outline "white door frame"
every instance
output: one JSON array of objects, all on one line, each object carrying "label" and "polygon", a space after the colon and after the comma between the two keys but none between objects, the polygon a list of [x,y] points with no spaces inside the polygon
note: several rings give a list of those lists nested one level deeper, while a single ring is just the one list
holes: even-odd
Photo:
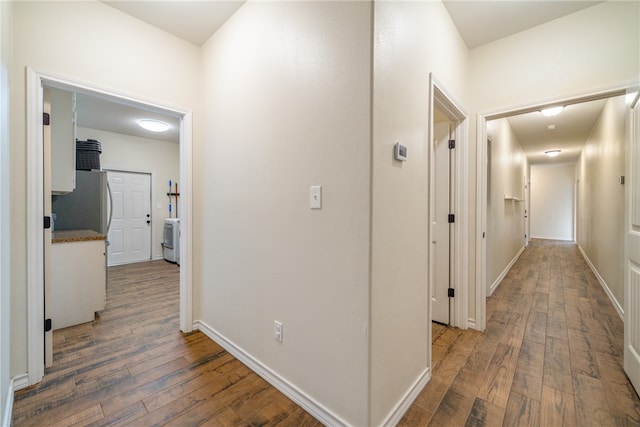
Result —
[{"label": "white door frame", "polygon": [[476,131],[476,147],[477,151],[476,162],[476,186],[476,283],[476,329],[481,330],[486,329],[486,240],[485,235],[487,227],[487,122],[493,120],[536,111],[559,104],[568,105],[613,97],[625,94],[627,89],[632,84],[627,82],[593,91],[577,94],[571,97],[553,99],[534,103],[477,114]]},{"label": "white door frame", "polygon": [[[430,173],[429,196],[429,232],[428,241],[432,242],[432,235],[431,228],[435,198],[433,171],[432,165],[435,160],[435,150],[433,142],[435,137],[434,120],[434,109],[436,105],[449,116],[454,124],[454,132],[456,139],[456,148],[453,152],[456,175],[452,193],[455,218],[452,244],[454,244],[452,264],[452,281],[456,294],[450,307],[451,325],[464,329],[468,327],[468,233],[468,165],[469,149],[467,129],[467,114],[432,73],[430,73],[429,114],[429,121],[428,130]],[[434,254],[429,243],[429,287],[428,291],[429,305],[429,322],[432,321],[432,296],[431,288],[434,282],[433,272]]]},{"label": "white door frame", "polygon": [[159,112],[176,116],[181,118],[180,133],[180,174],[181,186],[180,209],[182,213],[181,228],[180,311],[180,330],[184,332],[192,332],[192,265],[191,261],[192,209],[192,111],[179,108],[114,89],[40,71],[27,67],[27,106],[26,117],[27,133],[26,137],[27,185],[26,191],[27,207],[27,354],[28,386],[40,382],[44,374],[44,294],[43,277],[44,273],[43,232],[44,193],[43,186],[43,135],[42,128],[43,100],[43,85],[95,95],[133,105],[141,105]]}]

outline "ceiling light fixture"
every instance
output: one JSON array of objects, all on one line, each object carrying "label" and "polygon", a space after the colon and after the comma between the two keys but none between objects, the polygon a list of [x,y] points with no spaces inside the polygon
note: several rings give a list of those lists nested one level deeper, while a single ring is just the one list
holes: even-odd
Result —
[{"label": "ceiling light fixture", "polygon": [[556,125],[552,124],[551,124],[547,126],[547,129],[551,131],[556,129]]},{"label": "ceiling light fixture", "polygon": [[169,124],[161,121],[148,119],[143,119],[138,122],[139,126],[147,130],[154,132],[164,132],[171,128]]},{"label": "ceiling light fixture", "polygon": [[544,116],[549,117],[555,116],[562,112],[564,108],[564,106],[558,106],[556,107],[547,108],[542,110],[541,111],[541,112]]},{"label": "ceiling light fixture", "polygon": [[555,150],[551,150],[545,151],[545,154],[549,157],[554,157],[558,156],[561,152],[561,150],[557,149]]}]

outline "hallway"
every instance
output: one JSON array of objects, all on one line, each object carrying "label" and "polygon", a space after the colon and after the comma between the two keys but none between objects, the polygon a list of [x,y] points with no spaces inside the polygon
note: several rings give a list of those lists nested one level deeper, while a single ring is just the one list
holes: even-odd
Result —
[{"label": "hallway", "polygon": [[437,426],[625,426],[640,425],[640,400],[623,372],[623,323],[574,243],[554,241],[533,240],[493,295],[487,301],[487,331],[483,334],[476,331],[446,328],[433,324],[433,377],[401,421],[402,426],[432,425]]}]

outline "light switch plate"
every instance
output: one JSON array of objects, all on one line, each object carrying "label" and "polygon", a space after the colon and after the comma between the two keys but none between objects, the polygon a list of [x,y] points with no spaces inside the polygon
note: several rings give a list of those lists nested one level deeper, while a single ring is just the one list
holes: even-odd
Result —
[{"label": "light switch plate", "polygon": [[313,209],[321,209],[322,207],[322,186],[317,185],[319,186],[311,186],[310,189],[310,208]]}]

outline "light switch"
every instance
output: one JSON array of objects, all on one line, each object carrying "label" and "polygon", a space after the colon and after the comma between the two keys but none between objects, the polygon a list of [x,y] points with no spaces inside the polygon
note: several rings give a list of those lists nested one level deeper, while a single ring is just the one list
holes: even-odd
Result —
[{"label": "light switch", "polygon": [[313,209],[321,209],[322,205],[322,187],[320,186],[311,186],[310,189],[310,208]]}]

